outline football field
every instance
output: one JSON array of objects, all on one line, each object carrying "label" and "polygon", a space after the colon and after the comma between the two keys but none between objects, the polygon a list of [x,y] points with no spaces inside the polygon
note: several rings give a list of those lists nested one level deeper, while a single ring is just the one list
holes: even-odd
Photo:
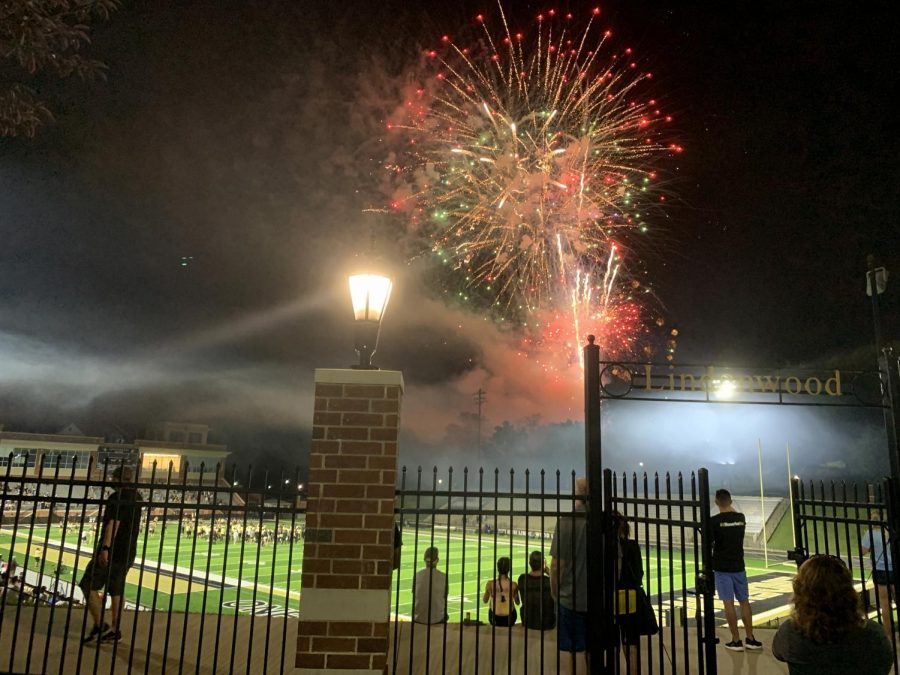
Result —
[{"label": "football field", "polygon": [[[301,602],[302,542],[257,545],[251,542],[211,541],[203,537],[179,536],[177,528],[172,524],[138,540],[138,559],[127,578],[126,601],[143,608],[179,612],[285,614],[295,616]],[[518,536],[482,534],[443,529],[415,529],[404,529],[400,575],[393,578],[391,612],[406,620],[411,617],[413,575],[422,568],[425,549],[433,544],[439,551],[438,568],[449,575],[448,606],[451,621],[462,620],[468,612],[472,619],[486,620],[486,605],[481,601],[485,584],[494,577],[497,557],[510,557],[512,580],[526,572],[529,553],[540,549],[549,563],[550,540]],[[14,538],[11,523],[0,529],[0,553],[5,561],[15,557],[18,575],[25,569],[30,583],[42,571],[41,584],[52,587],[56,569],[64,592],[79,578],[93,551],[92,531],[82,543],[76,530],[64,534],[58,525],[36,525],[32,532],[20,524]],[[645,588],[651,596],[674,590],[680,597],[681,589],[694,587],[695,567],[691,546],[685,553],[644,548]],[[748,577],[769,573],[762,561],[748,560]],[[264,522],[267,527],[274,528],[275,522]]]}]

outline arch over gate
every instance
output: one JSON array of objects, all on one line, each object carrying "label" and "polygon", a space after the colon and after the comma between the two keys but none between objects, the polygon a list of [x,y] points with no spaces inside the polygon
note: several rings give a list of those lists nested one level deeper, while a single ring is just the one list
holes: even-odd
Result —
[{"label": "arch over gate", "polygon": [[[696,641],[682,639],[682,659],[669,659],[671,672],[695,672],[712,675],[717,673],[714,604],[711,562],[709,479],[705,468],[692,475],[690,496],[683,493],[684,482],[679,474],[677,493],[672,493],[670,476],[664,478],[665,488],[660,492],[659,478],[632,478],[630,494],[627,475],[617,479],[604,467],[601,410],[604,400],[669,402],[675,405],[698,403],[714,404],[865,408],[884,410],[893,483],[900,484],[900,459],[897,448],[896,388],[900,378],[897,359],[882,359],[880,371],[756,369],[700,365],[602,361],[593,335],[584,348],[585,386],[585,454],[590,495],[602,496],[588,502],[589,549],[588,568],[590,607],[600,607],[600,620],[591,622],[592,644],[603,645],[602,656],[591,660],[592,675],[618,672],[620,652],[614,611],[616,542],[610,523],[610,513],[625,510],[629,520],[646,532],[675,527],[692,534],[692,541],[667,539],[665,551],[680,551],[685,590],[684,597],[694,595],[687,621],[689,602],[684,602],[677,614],[673,600],[666,627],[674,643],[680,620],[685,637],[688,619],[696,631]],[[798,562],[811,552],[808,537],[796,545]],[[890,522],[899,522],[895,500],[887,505]],[[694,549],[692,575],[685,574],[683,564]],[[900,560],[900,543],[891,539],[894,560]],[[660,541],[656,542],[657,561],[664,559]],[[816,515],[810,509],[801,512],[811,523]],[[652,657],[653,641],[648,638],[646,648],[648,658]],[[670,575],[678,562],[669,557]],[[661,635],[657,649],[663,649]]]}]

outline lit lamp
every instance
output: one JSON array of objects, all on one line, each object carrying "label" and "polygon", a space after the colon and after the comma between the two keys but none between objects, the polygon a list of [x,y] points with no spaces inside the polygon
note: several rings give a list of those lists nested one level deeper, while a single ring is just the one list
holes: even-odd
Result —
[{"label": "lit lamp", "polygon": [[371,362],[377,347],[381,322],[391,293],[392,283],[388,277],[371,274],[349,276],[349,283],[355,322],[355,348],[359,356],[359,364],[352,367],[356,369],[378,369]]}]

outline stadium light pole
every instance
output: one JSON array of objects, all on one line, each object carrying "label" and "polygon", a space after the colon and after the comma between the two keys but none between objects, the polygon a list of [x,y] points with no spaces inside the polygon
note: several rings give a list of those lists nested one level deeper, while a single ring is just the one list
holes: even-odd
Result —
[{"label": "stadium light pole", "polygon": [[[897,494],[900,487],[900,453],[898,446],[900,416],[897,412],[897,407],[900,402],[900,360],[893,352],[892,347],[884,342],[882,336],[879,295],[885,292],[888,276],[886,268],[875,266],[875,257],[870,254],[867,258],[867,293],[871,298],[879,374],[882,387],[882,400],[886,399],[887,404],[884,408],[884,417],[888,446],[891,475],[886,496],[889,532],[900,523],[900,506]],[[889,543],[893,560],[897,560],[900,555],[900,542],[897,537],[891,535]],[[895,578],[891,590],[894,598],[900,597],[900,578]]]},{"label": "stadium light pole", "polygon": [[900,402],[900,373],[898,369],[900,363],[891,346],[883,341],[879,297],[886,289],[888,274],[884,267],[876,267],[874,255],[867,256],[867,276],[866,293],[871,297],[876,352],[878,361],[878,368],[887,405],[884,411],[884,419],[888,443],[891,476],[895,486],[900,486],[900,449],[898,445],[900,415],[897,414],[897,407]]},{"label": "stadium light pole", "polygon": [[377,347],[382,319],[392,290],[392,282],[388,277],[376,274],[357,274],[349,277],[349,284],[355,323],[355,348],[359,357],[359,363],[351,367],[354,369],[371,370],[379,369],[371,363]]}]

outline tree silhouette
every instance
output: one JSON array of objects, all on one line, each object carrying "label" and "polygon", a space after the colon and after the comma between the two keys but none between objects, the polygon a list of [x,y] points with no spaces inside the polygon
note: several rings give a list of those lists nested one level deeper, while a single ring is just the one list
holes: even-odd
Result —
[{"label": "tree silhouette", "polygon": [[61,78],[76,76],[85,81],[104,77],[105,65],[100,61],[87,57],[83,52],[89,43],[92,23],[106,19],[119,7],[119,0],[0,0],[0,103],[0,136],[34,136],[38,129],[54,118],[51,111],[35,87],[39,76],[43,73],[53,74]]}]

